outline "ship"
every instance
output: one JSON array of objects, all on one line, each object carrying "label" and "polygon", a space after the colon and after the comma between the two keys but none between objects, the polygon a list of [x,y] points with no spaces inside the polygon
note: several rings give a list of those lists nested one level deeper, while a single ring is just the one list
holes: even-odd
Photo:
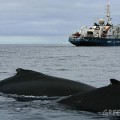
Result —
[{"label": "ship", "polygon": [[73,45],[80,46],[120,46],[120,24],[119,24],[115,26],[113,25],[111,16],[110,16],[111,14],[110,9],[110,5],[108,1],[106,8],[106,21],[103,20],[105,19],[99,19],[97,23],[95,22],[92,27],[88,28],[87,26],[82,27],[79,32],[77,32],[69,36],[69,42],[73,44]]}]

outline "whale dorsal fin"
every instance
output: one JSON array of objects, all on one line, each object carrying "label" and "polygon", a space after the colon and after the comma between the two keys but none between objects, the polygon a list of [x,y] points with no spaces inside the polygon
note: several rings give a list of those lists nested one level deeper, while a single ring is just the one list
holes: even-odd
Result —
[{"label": "whale dorsal fin", "polygon": [[26,70],[21,68],[18,68],[16,69],[17,75],[26,73],[30,72],[30,70]]},{"label": "whale dorsal fin", "polygon": [[110,79],[111,85],[118,84],[120,84],[120,81],[115,79]]},{"label": "whale dorsal fin", "polygon": [[27,74],[32,75],[30,74],[34,75],[32,74],[37,75],[45,75],[42,73],[31,70],[24,69],[20,68],[17,68],[16,71],[17,72],[16,75],[21,75],[25,74],[23,75]]}]

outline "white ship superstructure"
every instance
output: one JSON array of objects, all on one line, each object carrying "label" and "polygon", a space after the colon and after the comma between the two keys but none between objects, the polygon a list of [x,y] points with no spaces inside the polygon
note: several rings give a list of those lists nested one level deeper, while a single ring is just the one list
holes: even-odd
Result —
[{"label": "white ship superstructure", "polygon": [[103,19],[99,19],[98,23],[94,23],[94,25],[93,26],[89,28],[86,26],[82,27],[79,32],[77,32],[73,34],[69,37],[69,41],[73,44],[77,46],[81,46],[85,45],[89,46],[93,45],[104,46],[120,45],[120,26],[119,24],[115,26],[112,24],[112,20],[110,16],[110,6],[108,2],[107,6],[106,13],[107,22],[106,23]]}]

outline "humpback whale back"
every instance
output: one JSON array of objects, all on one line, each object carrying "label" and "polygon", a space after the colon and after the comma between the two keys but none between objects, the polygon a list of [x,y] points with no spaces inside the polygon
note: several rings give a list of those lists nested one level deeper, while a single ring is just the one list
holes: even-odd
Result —
[{"label": "humpback whale back", "polygon": [[119,81],[118,81],[114,79],[109,80],[111,81],[112,85],[109,85],[104,87],[98,88],[93,90],[78,94],[74,95],[71,96],[66,98],[59,101],[57,102],[60,103],[65,104],[72,107],[73,108],[81,110],[89,111],[94,112],[101,112],[105,110],[119,110],[120,108],[120,86]]},{"label": "humpback whale back", "polygon": [[0,92],[2,92],[8,94],[28,95],[41,96],[66,96],[75,94],[81,92],[79,93],[94,89],[96,88],[89,85],[82,83],[66,79],[52,76],[46,75],[45,74],[30,70],[27,70],[19,68],[15,70],[17,73],[13,76],[9,78],[5,79],[1,81],[0,82]]}]

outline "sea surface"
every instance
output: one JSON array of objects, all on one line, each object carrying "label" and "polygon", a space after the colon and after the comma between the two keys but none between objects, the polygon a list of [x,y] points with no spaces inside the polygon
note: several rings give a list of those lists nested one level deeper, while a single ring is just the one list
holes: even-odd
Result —
[{"label": "sea surface", "polygon": [[[40,45],[0,45],[0,80],[2,80],[8,77],[12,76],[16,74],[16,69],[19,68],[29,69],[44,73],[46,74],[69,79],[82,82],[88,84],[98,87],[104,86],[110,84],[110,78],[114,78],[120,80],[120,47],[77,47],[70,45],[42,45],[38,44]],[[96,114],[88,112],[81,111],[75,110],[71,110],[67,108],[56,103],[56,101],[52,100],[46,100],[40,101],[42,100],[27,102],[21,102],[17,101],[12,98],[8,98],[6,97],[0,96],[0,120],[109,120],[118,119],[114,117],[116,116],[110,116],[102,114]]]}]

